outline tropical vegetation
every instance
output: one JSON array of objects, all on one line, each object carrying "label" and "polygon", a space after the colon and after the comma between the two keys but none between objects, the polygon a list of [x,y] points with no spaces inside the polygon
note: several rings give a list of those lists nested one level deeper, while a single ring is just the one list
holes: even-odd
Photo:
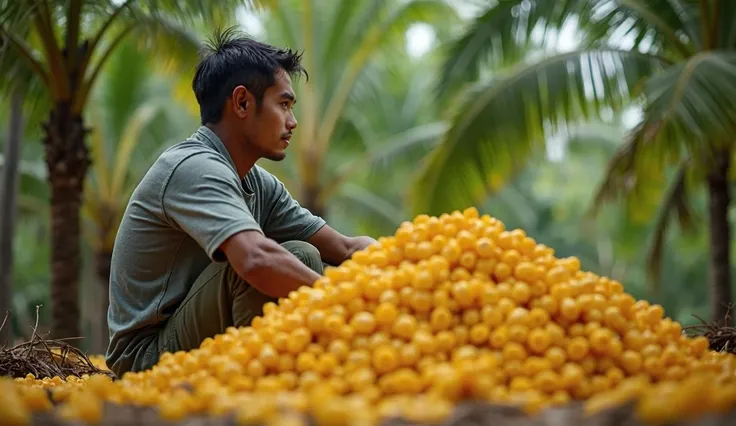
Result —
[{"label": "tropical vegetation", "polygon": [[[629,106],[640,110],[642,116],[613,155],[592,202],[594,209],[610,199],[623,199],[632,220],[653,219],[649,269],[652,282],[659,282],[663,247],[668,224],[675,217],[684,229],[706,222],[709,235],[710,312],[714,319],[725,318],[732,302],[732,280],[729,218],[731,165],[736,117],[736,32],[732,24],[736,16],[736,3],[714,0],[565,0],[552,2],[541,0],[500,0],[477,17],[465,33],[450,48],[438,84],[440,93],[453,93],[453,88],[463,89],[462,99],[452,104],[455,109],[449,131],[420,176],[412,199],[416,210],[435,212],[479,202],[502,187],[508,178],[525,166],[530,155],[542,149],[551,134],[568,132],[591,119],[605,119]],[[574,26],[581,38],[575,48],[563,52],[550,47],[548,43],[567,26]],[[708,193],[707,220],[694,221],[691,194],[700,186]],[[488,78],[481,72],[489,67],[500,70]]]},{"label": "tropical vegetation", "polygon": [[[89,337],[80,344],[97,352],[104,350],[109,261],[115,232],[132,189],[161,150],[193,132],[200,123],[190,84],[198,45],[215,29],[230,25],[233,16],[247,16],[242,29],[257,39],[302,50],[310,78],[296,81],[298,127],[286,161],[260,164],[275,174],[301,203],[323,217],[347,234],[387,235],[418,212],[436,214],[473,204],[564,254],[579,256],[584,268],[619,279],[634,296],[662,304],[671,317],[688,324],[696,315],[723,318],[725,305],[714,301],[730,299],[730,232],[722,204],[730,199],[710,162],[715,151],[731,150],[726,136],[733,126],[731,83],[714,84],[732,73],[730,30],[723,15],[734,9],[723,2],[701,2],[711,9],[708,28],[691,1],[582,1],[500,0],[491,5],[477,1],[479,13],[467,20],[466,2],[433,0],[332,2],[312,0],[268,0],[237,9],[238,1],[225,2],[237,12],[229,16],[197,2],[160,2],[150,7],[137,2],[58,1],[27,0],[34,8],[21,9],[13,2],[2,3],[0,65],[6,71],[0,82],[18,93],[15,107],[8,101],[0,105],[0,132],[8,137],[0,169],[9,176],[0,187],[16,198],[2,196],[0,207],[0,310],[14,310],[2,332],[28,338],[39,303],[39,323],[60,335]],[[105,27],[79,86],[72,86],[67,65],[82,62],[57,53],[74,37],[88,48]],[[424,54],[408,54],[407,33],[421,23],[433,30],[434,42]],[[571,31],[583,37],[573,49],[561,50],[558,40]],[[64,17],[79,14],[78,35],[66,35],[76,24]],[[74,170],[57,165],[76,161]],[[676,217],[680,230],[668,225]],[[711,286],[702,285],[710,274]]]}]

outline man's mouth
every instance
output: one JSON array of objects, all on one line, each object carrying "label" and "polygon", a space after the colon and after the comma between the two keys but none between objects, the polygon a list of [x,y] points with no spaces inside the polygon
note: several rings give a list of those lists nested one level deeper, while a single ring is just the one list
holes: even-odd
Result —
[{"label": "man's mouth", "polygon": [[287,135],[280,138],[288,145],[289,145],[291,137],[291,135]]}]

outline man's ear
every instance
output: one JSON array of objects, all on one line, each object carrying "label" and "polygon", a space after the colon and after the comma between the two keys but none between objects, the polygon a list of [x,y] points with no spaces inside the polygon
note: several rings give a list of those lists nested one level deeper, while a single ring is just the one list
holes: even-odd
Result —
[{"label": "man's ear", "polygon": [[237,116],[241,118],[246,118],[250,104],[249,99],[251,95],[245,87],[241,85],[236,86],[232,93],[233,107],[234,111]]}]

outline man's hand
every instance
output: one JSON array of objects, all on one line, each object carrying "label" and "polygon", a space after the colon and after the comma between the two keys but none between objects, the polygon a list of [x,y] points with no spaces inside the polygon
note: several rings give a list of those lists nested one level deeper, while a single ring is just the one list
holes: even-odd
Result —
[{"label": "man's hand", "polygon": [[220,248],[224,253],[234,270],[240,277],[262,293],[272,297],[287,297],[290,292],[296,290],[302,286],[310,286],[321,276],[305,265],[287,250],[277,243],[257,231],[244,231],[234,235],[225,241]]},{"label": "man's hand", "polygon": [[351,241],[350,248],[346,257],[346,259],[350,258],[356,252],[362,250],[366,248],[372,244],[377,243],[377,241],[371,237],[367,236],[359,236],[357,237],[349,238]]},{"label": "man's hand", "polygon": [[357,251],[361,250],[376,242],[373,238],[366,236],[352,237],[348,237],[336,231],[328,225],[325,225],[307,241],[318,249],[324,262],[334,266],[336,266],[348,259]]}]

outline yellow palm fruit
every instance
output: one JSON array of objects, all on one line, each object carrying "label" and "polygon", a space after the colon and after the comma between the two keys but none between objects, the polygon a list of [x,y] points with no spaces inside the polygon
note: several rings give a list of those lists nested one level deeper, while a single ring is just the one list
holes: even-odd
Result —
[{"label": "yellow palm fruit", "polygon": [[[12,382],[13,386],[29,388],[16,408],[0,404],[0,415],[11,409],[22,419],[18,406],[40,412],[49,408],[37,389],[52,389],[54,400],[65,404],[59,413],[70,418],[95,420],[101,412],[80,405],[80,398],[157,407],[162,418],[180,419],[192,414],[234,414],[238,422],[297,423],[301,418],[282,413],[281,407],[313,415],[321,423],[374,424],[389,415],[403,415],[416,421],[441,421],[460,400],[471,398],[520,405],[529,413],[574,400],[584,400],[589,413],[636,398],[640,416],[653,421],[736,407],[736,361],[733,355],[711,353],[707,339],[684,336],[681,325],[666,316],[662,306],[633,298],[620,282],[585,271],[576,257],[558,258],[552,248],[538,243],[521,229],[507,229],[503,223],[472,208],[436,216],[420,215],[402,223],[393,235],[385,236],[340,265],[326,268],[323,278],[263,307],[263,315],[254,319],[250,327],[230,327],[222,334],[205,339],[197,350],[162,355],[154,369],[126,375],[115,382],[86,377],[66,379],[25,377]],[[657,410],[660,406],[668,407],[668,414]]]}]

